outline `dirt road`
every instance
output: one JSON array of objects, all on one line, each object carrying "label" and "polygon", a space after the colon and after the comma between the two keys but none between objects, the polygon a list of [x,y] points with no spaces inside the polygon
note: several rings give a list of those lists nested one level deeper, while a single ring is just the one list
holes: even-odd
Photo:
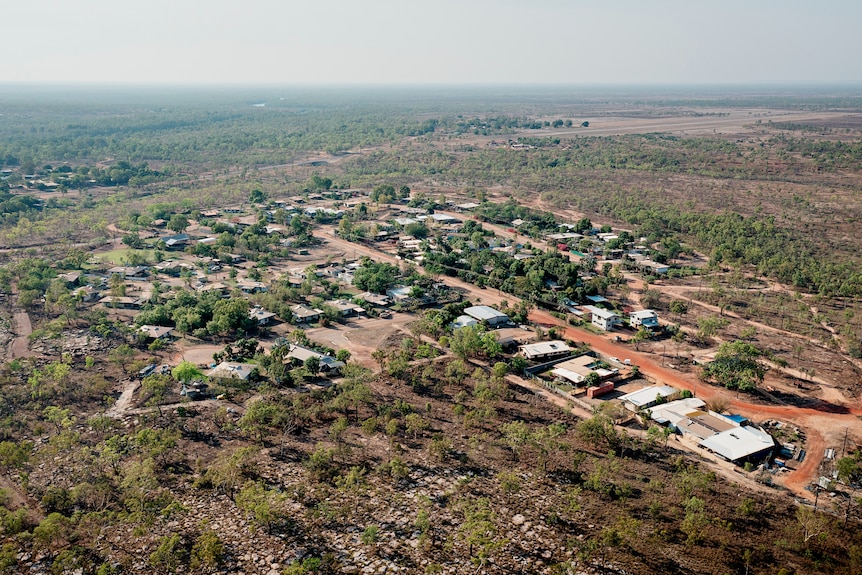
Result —
[{"label": "dirt road", "polygon": [[15,330],[16,336],[12,341],[10,345],[10,358],[31,357],[35,354],[29,348],[29,337],[32,333],[32,326],[29,316],[26,311],[19,311],[14,314],[15,324]]}]

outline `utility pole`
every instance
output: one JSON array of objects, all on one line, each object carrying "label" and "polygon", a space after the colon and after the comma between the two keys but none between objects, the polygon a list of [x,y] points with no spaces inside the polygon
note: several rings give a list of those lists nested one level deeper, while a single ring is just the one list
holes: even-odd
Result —
[{"label": "utility pole", "polygon": [[842,450],[841,457],[843,458],[845,455],[846,451],[846,447],[848,436],[848,429],[850,429],[846,427],[845,429],[845,433]]}]

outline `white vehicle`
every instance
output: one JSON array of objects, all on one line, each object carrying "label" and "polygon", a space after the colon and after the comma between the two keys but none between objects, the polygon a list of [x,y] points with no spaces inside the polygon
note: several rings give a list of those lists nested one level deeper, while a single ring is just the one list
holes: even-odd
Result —
[{"label": "white vehicle", "polygon": [[618,363],[620,363],[620,359],[616,357],[609,357],[610,361]]}]

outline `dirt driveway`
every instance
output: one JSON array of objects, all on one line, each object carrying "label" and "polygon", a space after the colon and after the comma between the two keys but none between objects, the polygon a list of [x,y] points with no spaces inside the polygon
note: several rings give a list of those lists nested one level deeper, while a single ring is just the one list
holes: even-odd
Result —
[{"label": "dirt driveway", "polygon": [[12,341],[10,345],[10,354],[11,358],[30,357],[34,355],[29,348],[29,337],[32,333],[32,326],[29,316],[26,311],[19,311],[14,314],[16,336]]}]

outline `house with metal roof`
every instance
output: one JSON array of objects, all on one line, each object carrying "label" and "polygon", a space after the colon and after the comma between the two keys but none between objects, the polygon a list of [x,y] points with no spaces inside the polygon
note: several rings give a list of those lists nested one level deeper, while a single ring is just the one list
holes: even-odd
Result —
[{"label": "house with metal roof", "polygon": [[621,323],[620,317],[614,312],[593,306],[587,305],[582,308],[591,314],[591,323],[595,326],[605,331],[609,331]]},{"label": "house with metal roof", "polygon": [[224,378],[246,380],[250,378],[259,365],[255,364],[246,364],[234,362],[223,362],[205,374],[208,378]]},{"label": "house with metal roof", "polygon": [[632,411],[649,408],[662,402],[676,393],[677,389],[665,385],[663,386],[653,385],[625,395],[619,398],[621,403],[628,409]]},{"label": "house with metal roof", "polygon": [[571,347],[563,341],[559,340],[552,341],[533,343],[520,346],[520,351],[526,359],[533,361],[548,359],[565,355],[573,351]]},{"label": "house with metal roof", "polygon": [[632,312],[629,316],[629,322],[632,328],[637,328],[642,327],[648,329],[655,329],[659,327],[658,315],[656,311],[649,309]]},{"label": "house with metal roof", "polygon": [[775,447],[775,442],[771,435],[753,426],[739,426],[713,435],[701,441],[699,445],[728,461],[738,464],[748,461],[759,461],[770,457]]},{"label": "house with metal roof", "polygon": [[489,306],[480,305],[478,306],[471,306],[463,310],[463,313],[475,319],[480,322],[483,321],[487,322],[490,327],[506,324],[510,322],[509,316]]}]

